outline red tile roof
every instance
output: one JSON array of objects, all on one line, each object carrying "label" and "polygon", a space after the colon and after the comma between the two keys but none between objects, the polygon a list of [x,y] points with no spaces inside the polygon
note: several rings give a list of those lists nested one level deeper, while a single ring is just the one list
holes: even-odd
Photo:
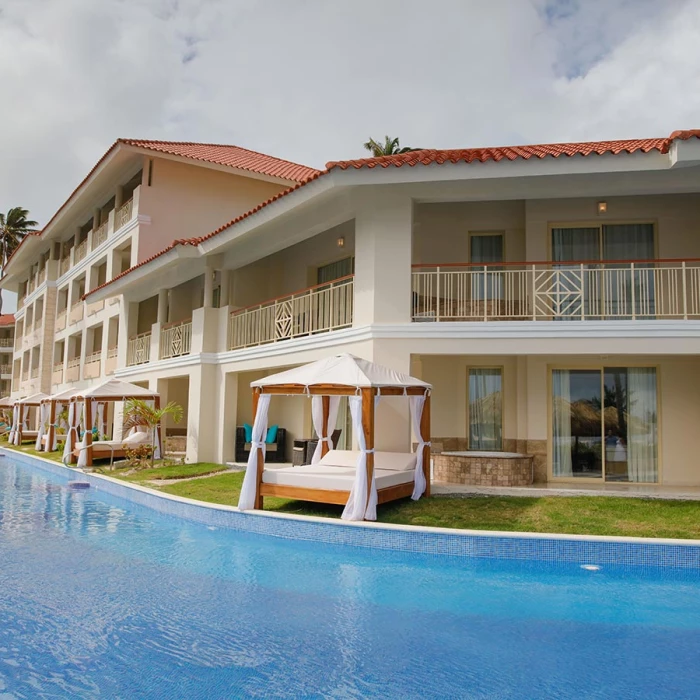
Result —
[{"label": "red tile roof", "polygon": [[15,324],[15,318],[13,314],[0,314],[0,326],[7,326]]},{"label": "red tile roof", "polygon": [[340,161],[332,161],[326,164],[328,171],[337,168],[343,170],[351,169],[400,167],[404,165],[412,166],[463,162],[468,164],[474,162],[528,160],[533,158],[542,159],[547,157],[600,155],[657,151],[661,153],[667,153],[673,141],[700,137],[700,130],[675,131],[669,138],[569,143],[464,149],[435,150],[423,149],[396,155]]},{"label": "red tile roof", "polygon": [[316,169],[233,145],[209,144],[186,142],[174,142],[128,139],[119,139],[118,141],[127,145],[147,149],[152,151],[235,168],[255,173],[297,182],[301,182],[318,173]]}]

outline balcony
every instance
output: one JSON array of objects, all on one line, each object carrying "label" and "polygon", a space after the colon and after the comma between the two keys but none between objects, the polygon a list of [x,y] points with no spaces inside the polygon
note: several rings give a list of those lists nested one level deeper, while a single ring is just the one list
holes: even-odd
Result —
[{"label": "balcony", "polygon": [[101,351],[97,351],[86,356],[83,371],[83,375],[84,379],[89,379],[99,377],[101,373]]},{"label": "balcony", "polygon": [[105,304],[103,300],[95,302],[89,303],[86,304],[86,311],[88,316],[96,313],[104,309]]},{"label": "balcony", "polygon": [[192,330],[192,320],[187,320],[168,325],[161,330],[160,341],[160,359],[166,359],[180,356],[190,354],[191,350]]},{"label": "balcony", "polygon": [[107,240],[108,234],[108,223],[107,221],[102,224],[93,232],[92,241],[92,250],[94,250]]},{"label": "balcony", "polygon": [[63,379],[64,367],[63,362],[59,363],[53,364],[52,373],[52,384],[56,385],[62,383]]},{"label": "balcony", "polygon": [[79,245],[75,247],[74,254],[74,264],[77,264],[85,258],[88,251],[88,241],[86,237]]},{"label": "balcony", "polygon": [[68,359],[66,374],[66,381],[67,383],[78,381],[80,378],[80,356]]},{"label": "balcony", "polygon": [[68,272],[71,266],[70,255],[62,258],[59,264],[59,277],[62,276]]},{"label": "balcony", "polygon": [[130,221],[133,215],[133,199],[129,199],[115,212],[114,225],[114,230],[116,231]]},{"label": "balcony", "polygon": [[228,338],[228,349],[233,350],[336,330],[351,326],[353,321],[354,276],[348,276],[326,284],[314,286],[296,293],[232,312],[229,319]]},{"label": "balcony", "polygon": [[31,368],[31,379],[38,379],[39,377],[40,372],[40,368],[38,367],[35,367]]},{"label": "balcony", "polygon": [[1,364],[0,367],[0,375],[10,375],[12,372],[12,366],[9,364]]},{"label": "balcony", "polygon": [[127,365],[131,366],[148,363],[150,359],[151,331],[133,337],[129,339],[127,349]]},{"label": "balcony", "polygon": [[646,320],[653,319],[700,319],[700,260],[673,260],[631,261],[589,261],[570,263],[502,263],[487,265],[451,264],[437,266],[413,265],[413,322],[526,321]]},{"label": "balcony", "polygon": [[65,329],[66,325],[67,317],[67,310],[65,309],[57,313],[55,324],[55,332],[59,332]]},{"label": "balcony", "polygon": [[109,375],[114,374],[117,366],[118,348],[114,347],[112,348],[108,348],[106,361],[105,374]]},{"label": "balcony", "polygon": [[47,270],[45,266],[41,271],[38,272],[37,277],[37,286],[41,285],[42,283],[46,281],[47,277]]},{"label": "balcony", "polygon": [[79,322],[83,319],[84,311],[84,304],[81,300],[71,306],[69,320],[71,324]]},{"label": "balcony", "polygon": [[14,346],[14,340],[11,338],[0,338],[0,348],[4,347],[9,348],[13,348]]}]

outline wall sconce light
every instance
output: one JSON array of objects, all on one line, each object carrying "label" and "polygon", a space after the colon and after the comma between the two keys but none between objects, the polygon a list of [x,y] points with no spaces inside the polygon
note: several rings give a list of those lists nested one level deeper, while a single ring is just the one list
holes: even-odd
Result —
[{"label": "wall sconce light", "polygon": [[337,247],[339,248],[343,248],[345,244],[345,240],[342,236],[337,239]]},{"label": "wall sconce light", "polygon": [[607,202],[603,201],[601,201],[597,203],[597,210],[599,215],[604,214],[607,212]]}]

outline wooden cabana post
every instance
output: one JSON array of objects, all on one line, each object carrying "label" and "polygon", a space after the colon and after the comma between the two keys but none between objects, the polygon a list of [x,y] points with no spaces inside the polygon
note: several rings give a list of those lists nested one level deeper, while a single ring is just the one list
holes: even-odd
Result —
[{"label": "wooden cabana post", "polygon": [[[264,453],[262,448],[258,447],[256,448],[257,458],[257,483],[255,504],[255,508],[261,510],[263,509],[263,498],[260,486],[262,482],[264,467]],[[252,403],[253,417],[257,415],[260,393],[259,389],[253,389]]]},{"label": "wooden cabana post", "polygon": [[[323,423],[322,434],[324,436],[330,436],[330,429],[328,424],[330,408],[330,396],[322,396]],[[323,458],[330,450],[327,440],[321,440],[321,457]],[[320,435],[318,439],[322,439]]]},{"label": "wooden cabana post", "polygon": [[85,430],[83,440],[83,449],[86,449],[87,466],[92,466],[93,462],[92,433],[92,400],[84,400],[84,412]]},{"label": "wooden cabana post", "polygon": [[369,503],[371,495],[371,488],[374,469],[374,432],[375,410],[374,411],[376,389],[370,388],[363,388],[361,391],[362,405],[362,425],[365,441],[367,453],[366,457],[367,491],[365,505],[365,509]]},{"label": "wooden cabana post", "polygon": [[423,448],[423,469],[426,485],[425,490],[423,495],[428,498],[431,494],[430,463],[431,451],[431,396],[429,392],[425,395],[425,400],[421,416],[420,429],[423,440],[426,444]]}]

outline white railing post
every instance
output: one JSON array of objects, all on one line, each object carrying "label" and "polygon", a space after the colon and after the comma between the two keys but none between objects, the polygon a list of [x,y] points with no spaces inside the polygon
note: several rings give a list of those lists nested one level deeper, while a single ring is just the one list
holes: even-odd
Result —
[{"label": "white railing post", "polygon": [[441,271],[439,265],[436,269],[436,306],[435,315],[436,321],[440,321],[440,303],[441,281]]},{"label": "white railing post", "polygon": [[684,320],[688,320],[687,303],[687,292],[686,269],[686,263],[687,262],[683,261],[681,271],[682,269],[682,289],[683,311],[683,316]]},{"label": "white railing post", "polygon": [[532,263],[531,268],[532,295],[531,297],[532,301],[532,320],[536,321],[537,317],[536,310],[536,266]]},{"label": "white railing post", "polygon": [[632,320],[636,320],[636,301],[635,278],[635,263],[631,263],[631,268],[630,266],[631,274],[631,292]]}]

